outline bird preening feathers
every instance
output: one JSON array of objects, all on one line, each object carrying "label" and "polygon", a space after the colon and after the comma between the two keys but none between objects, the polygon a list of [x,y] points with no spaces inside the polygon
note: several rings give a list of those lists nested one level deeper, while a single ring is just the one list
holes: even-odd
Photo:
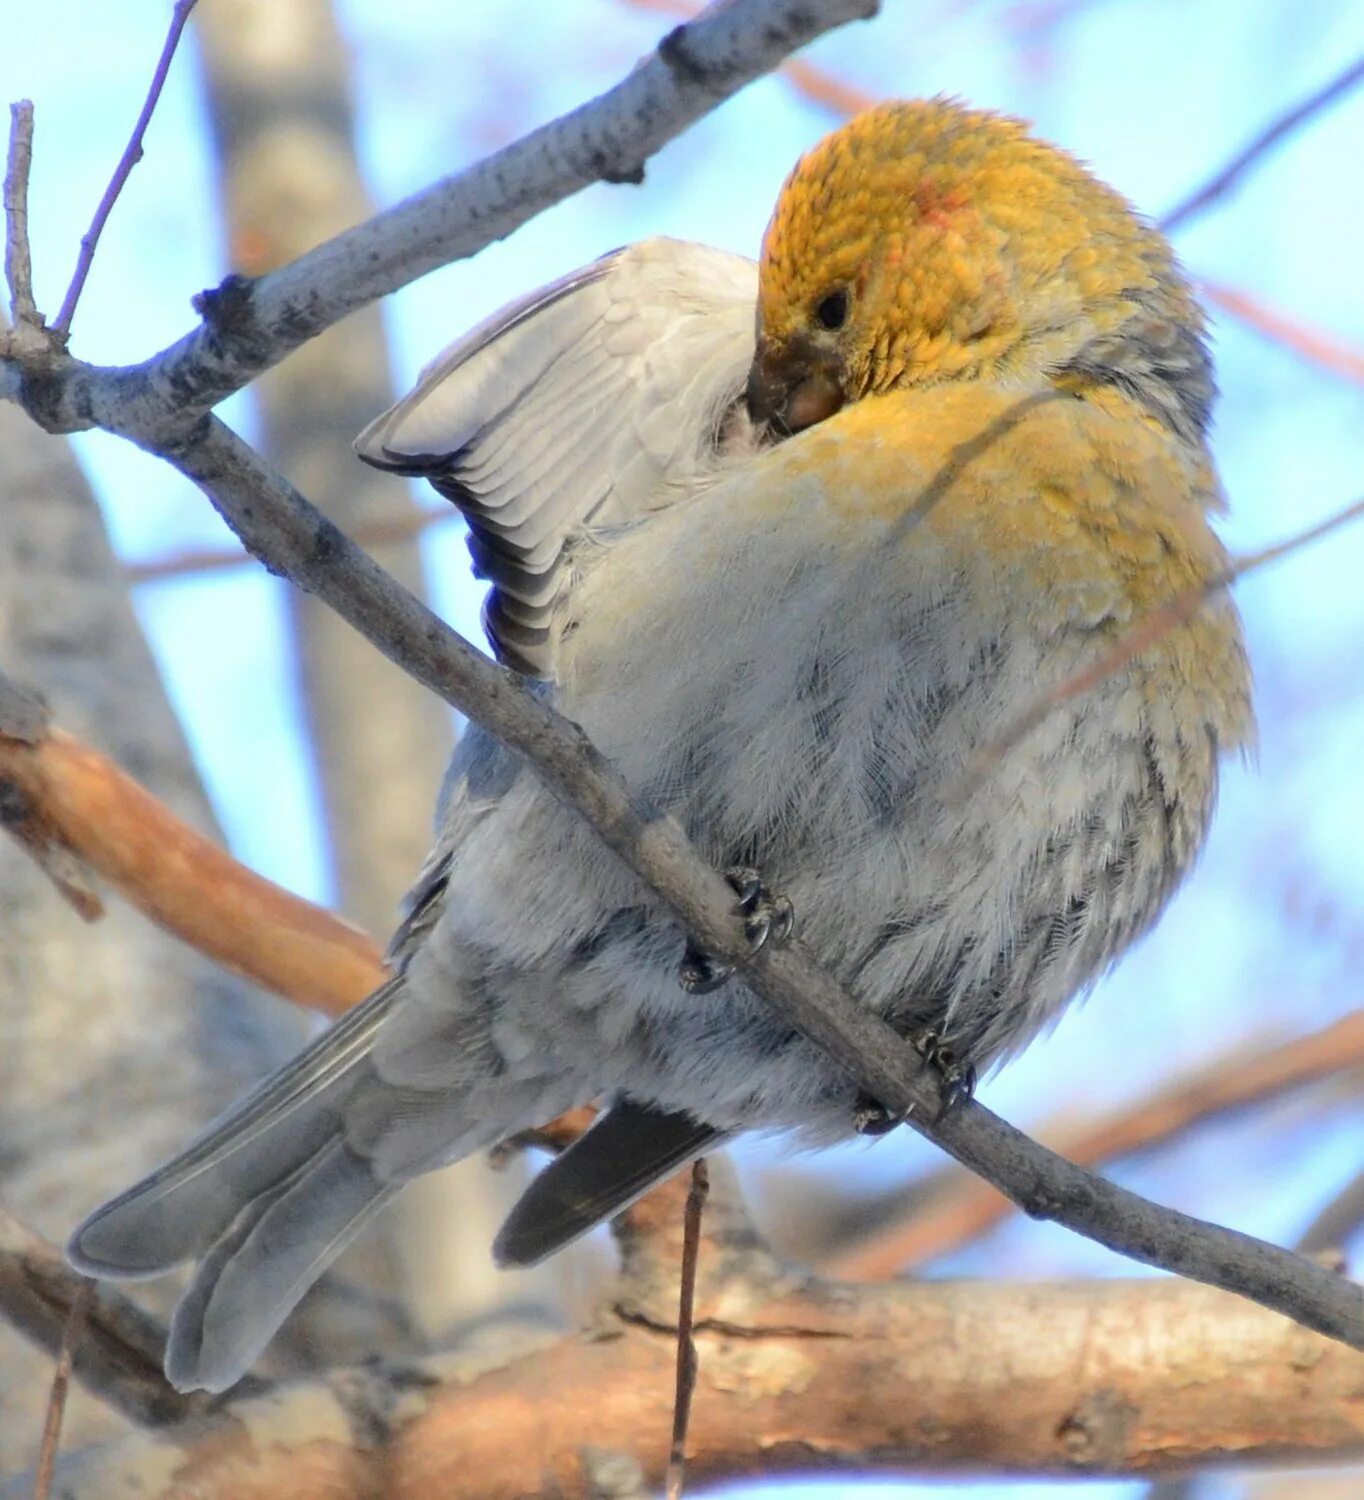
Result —
[{"label": "bird preening feathers", "polygon": [[[750,870],[744,897],[778,914],[853,996],[909,1035],[931,1033],[965,1065],[982,1069],[1020,1049],[1152,922],[1203,844],[1222,754],[1252,734],[1247,668],[1235,609],[1218,597],[1084,694],[1066,699],[963,794],[960,769],[1031,704],[1172,596],[1219,574],[1225,557],[1206,519],[1220,499],[1204,436],[1214,389],[1200,313],[1163,237],[1074,160],[1007,118],[938,100],[880,105],[835,131],[799,163],[783,188],[758,261],[660,239],[619,251],[513,305],[452,347],[356,443],[367,463],[426,477],[466,514],[476,569],[492,584],[484,617],[495,650],[586,731],[638,792],[678,819],[717,868]],[[139,1276],[199,1263],[173,1321],[166,1371],[180,1388],[224,1389],[248,1369],[292,1307],[362,1225],[410,1179],[594,1099],[607,1105],[598,1123],[533,1184],[496,1243],[502,1261],[525,1264],[551,1252],[714,1143],[747,1128],[790,1130],[818,1144],[853,1132],[858,1084],[703,953],[641,884],[514,756],[473,725],[455,753],[438,808],[435,845],[392,945],[389,982],[156,1173],[96,1212],[73,1235],[71,1260],[90,1275]]]}]

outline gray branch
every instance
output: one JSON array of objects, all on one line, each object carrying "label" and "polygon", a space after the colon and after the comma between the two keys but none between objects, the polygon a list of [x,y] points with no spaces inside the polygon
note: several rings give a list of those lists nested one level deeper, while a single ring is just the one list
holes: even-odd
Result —
[{"label": "gray branch", "polygon": [[100,427],[140,441],[167,440],[305,342],[348,315],[439,267],[470,256],[592,182],[639,183],[649,158],[706,113],[811,41],[842,24],[876,14],[877,0],[720,0],[692,22],[677,27],[621,83],[592,101],[259,279],[232,277],[196,301],[204,323],[172,346],[139,365],[114,368],[79,367],[53,388],[33,391],[25,401],[41,402],[43,424],[56,433]]}]

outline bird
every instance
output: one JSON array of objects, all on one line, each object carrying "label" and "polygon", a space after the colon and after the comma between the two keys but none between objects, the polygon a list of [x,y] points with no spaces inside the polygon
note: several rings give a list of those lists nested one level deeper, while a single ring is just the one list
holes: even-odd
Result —
[{"label": "bird", "polygon": [[[582,728],[646,803],[677,822],[734,887],[753,940],[802,942],[848,992],[964,1080],[1018,1053],[1153,923],[1205,843],[1222,759],[1253,743],[1249,665],[1212,518],[1224,505],[1207,438],[1215,387],[1201,310],[1164,237],[1089,169],[1009,116],[942,98],[878,104],[839,126],[801,158],[782,187],[757,258],[659,238],[616,251],[511,305],[450,347],[356,442],[364,462],[426,479],[465,515],[474,568],[490,585],[483,621],[498,659]],[[155,1173],[93,1213],[72,1235],[68,1256],[87,1275],[133,1278],[198,1263],[169,1330],[166,1373],[179,1389],[225,1390],[249,1369],[305,1290],[406,1181],[593,1101],[598,1121],[531,1183],[492,1247],[501,1264],[532,1264],[619,1210],[664,1175],[739,1133],[760,1128],[818,1146],[878,1128],[855,1079],[703,950],[627,867],[488,732],[470,723],[443,781],[433,850],[408,899],[383,986]],[[1208,593],[1080,693],[1064,693],[968,785],[961,776],[1040,695],[1082,673],[1172,597]]]}]

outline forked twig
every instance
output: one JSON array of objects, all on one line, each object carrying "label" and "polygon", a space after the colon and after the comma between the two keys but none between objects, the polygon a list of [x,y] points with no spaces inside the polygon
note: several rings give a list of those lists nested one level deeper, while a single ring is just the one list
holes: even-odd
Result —
[{"label": "forked twig", "polygon": [[97,206],[89,228],[81,240],[76,267],[52,329],[62,340],[68,336],[76,307],[91,268],[100,237],[109,216],[131,172],[143,155],[143,139],[157,105],[182,33],[197,0],[176,0],[164,44],[146,97],[126,147]]},{"label": "forked twig", "polygon": [[686,1200],[678,1316],[676,1378],[671,1442],[665,1481],[665,1500],[681,1500],[685,1482],[686,1447],[692,1401],[697,1378],[697,1353],[693,1335],[696,1281],[703,1210],[709,1190],[709,1178],[706,1160],[702,1157],[693,1162],[690,1189]]}]

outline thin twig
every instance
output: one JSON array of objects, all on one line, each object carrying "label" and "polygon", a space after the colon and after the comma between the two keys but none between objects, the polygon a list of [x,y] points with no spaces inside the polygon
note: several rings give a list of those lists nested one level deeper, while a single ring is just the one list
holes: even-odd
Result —
[{"label": "thin twig", "polygon": [[[1097,1167],[1171,1142],[1199,1125],[1364,1066],[1364,1011],[1356,1011],[1309,1035],[1223,1058],[1194,1074],[1182,1076],[1131,1105],[1081,1122],[1053,1122],[1037,1132],[1057,1153],[1082,1166]],[[1012,1204],[975,1176],[952,1169],[917,1186],[909,1202],[904,1191],[858,1204],[856,1232],[818,1262],[822,1271],[855,1281],[878,1281],[953,1252],[987,1232],[1012,1211]]]},{"label": "thin twig", "polygon": [[94,1293],[94,1282],[83,1278],[81,1287],[72,1301],[66,1320],[49,1395],[32,1500],[49,1500],[73,1365],[74,1355]]},{"label": "thin twig", "polygon": [[1203,299],[1267,338],[1286,347],[1294,353],[1356,384],[1364,384],[1364,351],[1343,341],[1331,331],[1305,324],[1297,318],[1269,306],[1262,300],[1236,287],[1200,278],[1197,287]]},{"label": "thin twig", "polygon": [[97,206],[89,228],[81,240],[79,253],[72,279],[52,328],[64,340],[69,334],[72,320],[106,222],[130,174],[143,155],[143,139],[157,105],[182,33],[197,0],[176,0],[165,41],[147,94],[127,145]]},{"label": "thin twig", "polygon": [[1206,580],[1182,590],[1163,605],[1146,614],[1093,663],[1073,673],[1042,694],[997,737],[973,756],[957,785],[956,796],[969,797],[1006,754],[1049,716],[1053,710],[1091,691],[1113,677],[1133,659],[1165,637],[1172,630],[1189,621],[1211,599],[1249,573],[1285,557],[1364,515],[1363,497],[1328,518],[1258,552],[1241,557]]},{"label": "thin twig", "polygon": [[1364,1222],[1364,1171],[1354,1177],[1325,1204],[1304,1232],[1299,1241],[1299,1249],[1305,1254],[1317,1254],[1333,1250],[1341,1250]]},{"label": "thin twig", "polygon": [[[166,1330],[129,1298],[107,1283],[98,1286],[86,1316],[84,1336],[73,1354],[73,1373],[86,1389],[139,1426],[168,1426],[207,1411],[212,1399],[201,1394],[183,1395],[171,1388],[162,1371]],[[39,1347],[56,1356],[73,1302],[91,1284],[71,1270],[60,1250],[0,1206],[0,1316]]]},{"label": "thin twig", "polygon": [[28,188],[32,157],[34,122],[34,109],[31,100],[21,100],[11,105],[11,123],[3,197],[6,226],[5,255],[5,276],[10,295],[11,322],[16,325],[38,321],[32,285],[32,269],[28,227]]},{"label": "thin twig", "polygon": [[[148,560],[123,563],[123,574],[128,583],[134,586],[171,580],[179,577],[257,565],[257,560],[238,546],[190,550]],[[432,527],[449,523],[462,523],[462,515],[452,506],[422,508],[404,516],[357,525],[351,532],[353,539],[367,550],[374,550],[418,536]]]},{"label": "thin twig", "polygon": [[685,1483],[686,1448],[692,1401],[698,1375],[698,1357],[693,1335],[697,1270],[699,1258],[702,1217],[709,1188],[708,1168],[704,1156],[693,1162],[690,1188],[686,1201],[680,1283],[675,1390],[671,1442],[665,1481],[665,1500],[681,1500]]},{"label": "thin twig", "polygon": [[1161,229],[1168,234],[1185,225],[1229,192],[1247,172],[1288,136],[1364,80],[1364,57],[1360,57],[1320,90],[1283,113],[1211,179],[1158,220]]}]

